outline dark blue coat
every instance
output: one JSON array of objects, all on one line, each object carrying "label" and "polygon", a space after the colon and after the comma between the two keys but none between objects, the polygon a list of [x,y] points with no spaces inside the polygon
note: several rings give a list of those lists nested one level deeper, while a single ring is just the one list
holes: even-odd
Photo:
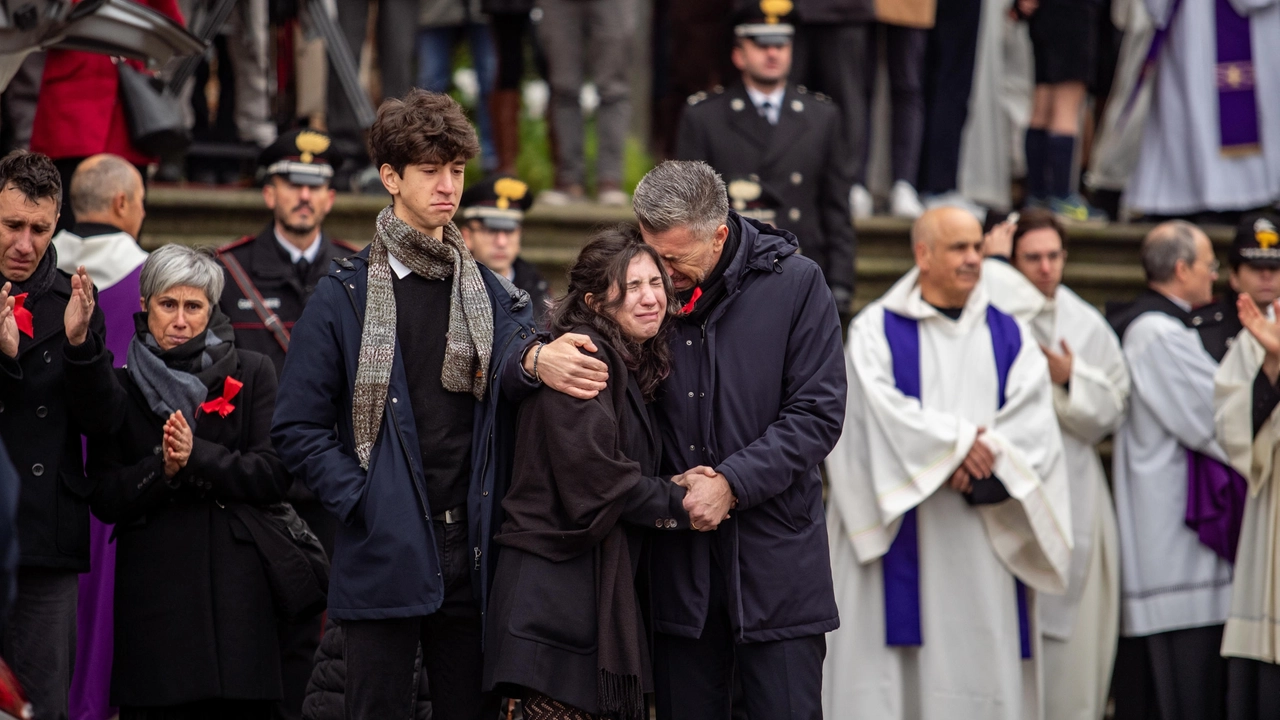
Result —
[{"label": "dark blue coat", "polygon": [[709,465],[725,475],[738,500],[738,508],[712,533],[653,534],[652,583],[654,627],[657,631],[690,638],[699,637],[707,615],[713,552],[723,570],[732,625],[738,642],[770,641],[825,633],[838,627],[819,468],[841,434],[847,391],[840,325],[834,301],[818,265],[797,253],[796,237],[731,213],[729,221],[740,226],[740,245],[726,272],[727,295],[702,326],[678,321],[672,339],[672,375],[666,379],[657,408],[663,438],[663,472],[679,473],[699,465]]},{"label": "dark blue coat", "polygon": [[[397,344],[384,416],[367,472],[360,467],[354,448],[352,397],[363,324],[367,285],[367,251],[337,263],[319,285],[294,328],[277,398],[272,435],[281,460],[341,522],[336,533],[329,590],[329,615],[337,619],[377,619],[423,616],[438,610],[445,594],[431,516],[446,509],[429,507],[402,352]],[[483,610],[494,567],[488,544],[500,522],[501,500],[509,481],[514,442],[514,404],[534,388],[519,367],[520,356],[534,332],[528,296],[480,266],[494,311],[494,347],[490,367],[491,385],[483,401],[476,404],[467,522],[474,555],[473,588]]]}]

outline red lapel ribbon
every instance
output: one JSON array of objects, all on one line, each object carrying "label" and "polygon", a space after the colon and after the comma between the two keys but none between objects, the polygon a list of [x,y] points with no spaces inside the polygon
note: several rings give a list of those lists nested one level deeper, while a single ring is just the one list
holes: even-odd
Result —
[{"label": "red lapel ribbon", "polygon": [[24,307],[25,301],[29,293],[23,293],[13,296],[15,303],[13,311],[16,323],[21,332],[29,337],[33,337],[34,329],[32,312]]},{"label": "red lapel ribbon", "polygon": [[681,309],[682,314],[687,314],[693,311],[697,302],[702,295],[702,291],[700,287],[695,287],[690,300]]},{"label": "red lapel ribbon", "polygon": [[243,386],[242,382],[228,376],[225,380],[223,393],[221,397],[203,403],[200,408],[204,413],[209,414],[217,413],[222,417],[229,415],[236,407],[229,401],[236,396]]}]

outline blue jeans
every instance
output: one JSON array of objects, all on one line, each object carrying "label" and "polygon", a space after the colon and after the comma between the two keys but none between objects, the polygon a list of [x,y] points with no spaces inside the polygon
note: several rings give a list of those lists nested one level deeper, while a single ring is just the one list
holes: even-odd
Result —
[{"label": "blue jeans", "polygon": [[445,93],[452,87],[452,65],[453,51],[457,42],[464,38],[469,44],[479,87],[477,114],[483,166],[487,173],[497,168],[497,156],[493,146],[492,123],[488,110],[489,98],[496,81],[497,61],[489,27],[484,24],[474,23],[468,25],[422,28],[418,34],[418,70],[417,85],[430,92]]}]

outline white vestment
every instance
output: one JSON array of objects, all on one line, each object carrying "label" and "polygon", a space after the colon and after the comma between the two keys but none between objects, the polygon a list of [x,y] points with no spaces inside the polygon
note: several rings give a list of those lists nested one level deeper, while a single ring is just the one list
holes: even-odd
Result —
[{"label": "white vestment", "polygon": [[1231,566],[1200,541],[1196,532],[1185,525],[1188,477],[1187,449],[1195,450],[1223,463],[1227,459],[1214,437],[1213,378],[1218,365],[1204,349],[1197,333],[1167,314],[1152,311],[1138,316],[1128,327],[1121,341],[1132,381],[1129,409],[1115,437],[1114,464],[1115,494],[1121,545],[1122,608],[1121,635],[1133,637],[1220,624],[1226,619],[1230,603]]},{"label": "white vestment", "polygon": [[1143,0],[1113,0],[1111,7],[1111,21],[1123,34],[1111,90],[1094,143],[1085,182],[1090,188],[1123,192],[1128,186],[1139,157],[1144,128],[1149,111],[1154,83],[1146,81],[1134,96],[1134,92],[1155,31]]},{"label": "white vestment", "polygon": [[122,231],[82,238],[65,229],[54,236],[51,242],[56,250],[59,269],[71,274],[75,274],[77,267],[84,266],[95,287],[100,291],[110,288],[137,269],[148,258],[148,253],[141,248],[132,236]]},{"label": "white vestment", "polygon": [[1222,361],[1215,378],[1216,390],[1215,405],[1218,438],[1236,470],[1248,480],[1249,488],[1237,552],[1230,613],[1224,631],[1222,651],[1223,656],[1247,658],[1275,664],[1280,661],[1280,594],[1277,590],[1280,559],[1280,493],[1276,489],[1275,473],[1280,472],[1280,423],[1274,410],[1254,436],[1252,427],[1253,385],[1264,358],[1264,349],[1247,330],[1241,332]]},{"label": "white vestment", "polygon": [[[1031,613],[1033,660],[1021,660],[1015,577],[1037,591],[1061,593],[1066,589],[1071,550],[1071,522],[1066,473],[1045,359],[1023,324],[1017,323],[1022,345],[1008,372],[1005,406],[998,408],[998,381],[987,315],[987,292],[982,284],[971,294],[959,320],[952,321],[922,300],[914,269],[881,298],[864,309],[851,325],[846,354],[850,388],[843,436],[826,462],[831,488],[828,516],[834,580],[843,625],[829,636],[824,675],[823,703],[825,717],[940,720],[1019,720],[1039,717],[1037,634]],[[887,647],[882,562],[905,514],[914,508],[918,531],[921,647]],[[976,440],[979,426],[987,428],[981,437],[997,458],[994,472],[1013,498],[997,505],[969,506],[960,494],[944,486]],[[884,327],[886,309],[918,322],[920,401],[897,389]]]},{"label": "white vestment", "polygon": [[1215,3],[1211,0],[1145,0],[1156,26],[1170,28],[1168,39],[1161,50],[1154,80],[1154,95],[1127,204],[1144,213],[1165,215],[1190,214],[1206,210],[1219,211],[1245,210],[1271,204],[1280,199],[1280,41],[1280,0],[1230,0],[1233,9],[1249,18],[1261,152],[1239,156],[1224,155],[1220,148],[1217,78]]}]

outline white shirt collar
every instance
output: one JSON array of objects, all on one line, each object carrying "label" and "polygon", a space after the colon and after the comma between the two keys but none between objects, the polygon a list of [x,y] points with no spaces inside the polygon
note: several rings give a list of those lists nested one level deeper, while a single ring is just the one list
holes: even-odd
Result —
[{"label": "white shirt collar", "polygon": [[746,91],[754,106],[759,109],[765,101],[769,101],[768,119],[771,124],[777,124],[780,114],[783,97],[785,93],[785,85],[781,85],[774,91],[767,94],[749,86],[746,87]]},{"label": "white shirt collar", "polygon": [[398,279],[403,279],[413,272],[409,267],[405,265],[389,252],[388,253],[388,262]]},{"label": "white shirt collar", "polygon": [[322,233],[318,233],[315,239],[309,247],[305,250],[300,250],[295,246],[289,242],[282,236],[277,228],[273,228],[273,233],[277,242],[289,255],[291,262],[295,264],[301,259],[305,259],[310,263],[314,262],[318,255],[320,249]]}]

